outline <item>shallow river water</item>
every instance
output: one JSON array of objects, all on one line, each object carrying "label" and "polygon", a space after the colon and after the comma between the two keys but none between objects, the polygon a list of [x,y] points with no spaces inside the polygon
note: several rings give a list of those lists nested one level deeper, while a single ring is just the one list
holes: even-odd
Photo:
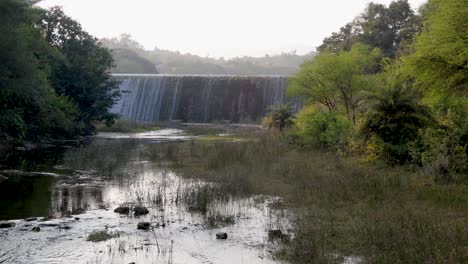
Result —
[{"label": "shallow river water", "polygon": [[[102,133],[97,136],[79,150],[72,148],[60,150],[51,149],[9,158],[1,173],[9,179],[0,183],[0,220],[7,220],[16,223],[14,227],[0,229],[0,263],[214,263],[275,263],[270,254],[272,248],[268,240],[268,230],[280,228],[285,220],[279,214],[272,212],[268,205],[274,199],[267,197],[230,198],[211,202],[206,212],[192,211],[183,201],[185,196],[189,197],[192,190],[210,184],[180,176],[166,167],[149,162],[140,152],[149,144],[178,144],[182,141],[191,139],[181,131],[168,129],[155,132],[136,134]],[[144,216],[120,215],[114,212],[115,208],[121,205],[133,206],[138,204],[146,206],[150,213]],[[95,231],[106,231],[116,237],[100,242],[87,241],[88,236]],[[142,221],[151,222],[151,229],[146,231],[137,229],[137,224]],[[229,239],[221,240],[215,238],[217,232],[226,232]],[[210,217],[230,220],[214,224],[209,222]],[[39,232],[32,232],[33,227],[41,227]],[[84,169],[84,164],[93,164]]]}]

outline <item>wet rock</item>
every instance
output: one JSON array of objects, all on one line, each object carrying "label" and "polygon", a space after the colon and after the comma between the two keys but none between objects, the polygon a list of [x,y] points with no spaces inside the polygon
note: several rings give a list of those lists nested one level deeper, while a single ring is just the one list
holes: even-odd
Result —
[{"label": "wet rock", "polygon": [[39,219],[36,217],[32,217],[24,219],[24,221],[29,222],[36,221]]},{"label": "wet rock", "polygon": [[148,222],[139,222],[137,225],[137,229],[144,230],[149,230],[151,226],[152,225]]},{"label": "wet rock", "polygon": [[128,264],[137,264],[135,262],[131,262]]},{"label": "wet rock", "polygon": [[15,227],[16,224],[14,222],[4,221],[0,221],[0,228],[8,228]]},{"label": "wet rock", "polygon": [[138,205],[134,207],[134,215],[137,216],[145,215],[149,213],[149,211],[146,207]]},{"label": "wet rock", "polygon": [[81,219],[78,217],[73,218],[77,221],[79,221]]},{"label": "wet rock", "polygon": [[40,232],[40,227],[33,227],[32,230],[34,232]]},{"label": "wet rock", "polygon": [[223,232],[219,232],[221,233],[217,233],[216,236],[217,239],[227,239],[228,237],[227,233]]},{"label": "wet rock", "polygon": [[43,227],[56,227],[60,225],[57,223],[49,222],[51,223],[41,223],[40,226]]},{"label": "wet rock", "polygon": [[119,207],[117,207],[114,211],[115,213],[122,214],[129,214],[130,210],[130,208],[129,207],[121,206]]}]

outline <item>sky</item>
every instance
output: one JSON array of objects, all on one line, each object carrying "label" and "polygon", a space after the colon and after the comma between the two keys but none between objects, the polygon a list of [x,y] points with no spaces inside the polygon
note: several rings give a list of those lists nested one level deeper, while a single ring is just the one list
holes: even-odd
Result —
[{"label": "sky", "polygon": [[[353,19],[363,11],[370,0],[44,0],[37,5],[44,7],[62,6],[66,14],[81,23],[84,29],[96,37],[103,38],[115,37],[123,33],[128,33],[147,49],[157,48],[196,54],[201,56],[230,58],[244,56],[260,56],[295,51],[299,54],[309,53],[321,44],[323,39]],[[426,0],[408,0],[413,8],[419,7]],[[377,3],[389,4],[392,0],[372,0]]]}]

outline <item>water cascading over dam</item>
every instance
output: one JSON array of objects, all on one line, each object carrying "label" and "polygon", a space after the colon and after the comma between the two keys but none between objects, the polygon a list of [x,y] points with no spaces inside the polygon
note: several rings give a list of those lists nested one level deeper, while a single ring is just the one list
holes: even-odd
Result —
[{"label": "water cascading over dam", "polygon": [[[120,82],[121,99],[112,107],[111,112],[119,114],[123,119],[145,122],[157,122],[176,121],[201,123],[216,122],[247,123],[259,123],[264,116],[272,109],[287,102],[285,94],[287,76],[249,76],[175,75],[114,75]],[[294,108],[299,108],[297,100],[293,104]]]}]

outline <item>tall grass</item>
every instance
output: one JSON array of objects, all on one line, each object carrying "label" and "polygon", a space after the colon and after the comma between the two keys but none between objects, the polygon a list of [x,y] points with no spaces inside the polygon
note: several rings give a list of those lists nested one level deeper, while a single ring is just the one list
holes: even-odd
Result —
[{"label": "tall grass", "polygon": [[186,177],[201,179],[218,184],[224,193],[235,195],[266,194],[283,197],[284,206],[294,213],[292,239],[276,252],[276,257],[296,263],[340,263],[348,256],[357,256],[365,263],[468,263],[468,233],[467,229],[468,213],[468,192],[466,186],[454,185],[438,185],[430,178],[402,167],[380,167],[349,158],[343,158],[331,153],[304,151],[291,146],[283,135],[266,133],[238,142],[205,142],[201,141],[172,145],[154,145],[147,151],[154,162],[169,162]]},{"label": "tall grass", "polygon": [[101,123],[97,124],[96,127],[99,132],[109,132],[130,133],[137,133],[149,131],[159,130],[161,129],[159,125],[154,123],[146,123],[138,122],[130,120],[118,119],[110,126],[106,126],[105,124]]}]

